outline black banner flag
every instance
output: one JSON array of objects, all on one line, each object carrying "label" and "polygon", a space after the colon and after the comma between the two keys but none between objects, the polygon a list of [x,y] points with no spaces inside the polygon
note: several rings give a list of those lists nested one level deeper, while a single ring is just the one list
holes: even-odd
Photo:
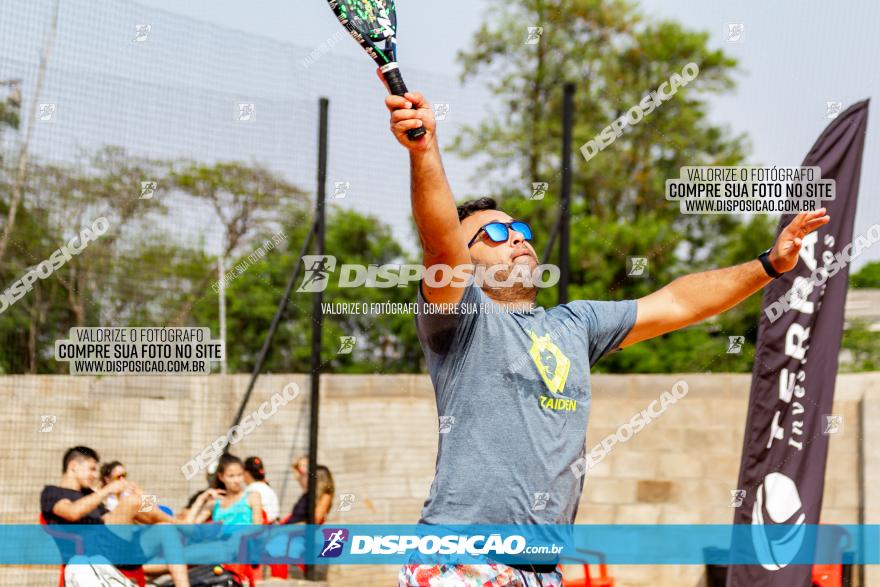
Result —
[{"label": "black banner flag", "polygon": [[[810,565],[789,564],[803,548],[812,549],[804,525],[818,524],[821,510],[829,435],[843,424],[832,411],[850,262],[872,243],[870,235],[853,235],[868,111],[868,100],[856,103],[832,121],[813,146],[803,162],[803,167],[820,167],[823,179],[836,180],[835,200],[823,202],[831,218],[829,223],[804,238],[798,266],[764,288],[738,487],[734,524],[751,524],[751,544],[736,544],[733,555],[758,555],[761,565],[730,565],[727,583],[728,587],[810,587]],[[783,536],[766,528],[776,524],[791,525],[791,530]],[[776,235],[795,217],[783,214]]]}]

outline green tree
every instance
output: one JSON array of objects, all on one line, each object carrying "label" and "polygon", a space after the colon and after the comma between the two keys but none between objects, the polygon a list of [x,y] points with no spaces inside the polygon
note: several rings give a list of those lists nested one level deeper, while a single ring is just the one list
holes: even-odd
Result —
[{"label": "green tree", "polygon": [[[166,163],[134,157],[117,147],[106,147],[88,158],[63,165],[32,162],[23,189],[28,195],[20,208],[5,261],[0,267],[0,277],[6,285],[16,281],[102,215],[108,220],[109,230],[55,270],[49,278],[36,280],[33,289],[0,314],[0,340],[6,341],[0,353],[0,372],[65,372],[68,364],[54,362],[48,350],[74,326],[161,326],[193,323],[193,305],[201,299],[216,305],[216,296],[208,286],[217,279],[217,258],[207,252],[210,247],[198,228],[211,224],[214,211],[221,210],[214,222],[222,236],[223,253],[250,252],[255,246],[256,238],[289,217],[288,210],[304,207],[303,193],[262,168],[226,163],[210,166],[190,164],[173,169]],[[151,198],[141,198],[143,181],[157,181],[159,191]],[[5,194],[10,174],[0,174],[0,188]],[[1,198],[0,214],[9,203]]]},{"label": "green tree", "polygon": [[[174,168],[169,178],[172,186],[190,196],[214,214],[222,231],[220,247],[223,259],[230,259],[246,250],[249,255],[257,245],[253,239],[259,234],[264,234],[270,227],[282,225],[284,215],[305,205],[305,196],[303,192],[267,169],[255,164],[247,165],[236,162],[223,162],[212,165],[190,162]],[[187,321],[197,300],[208,295],[208,285],[216,279],[216,263],[212,266],[205,266],[202,278],[195,283],[172,320],[172,324],[182,324]]]},{"label": "green tree", "polygon": [[[159,326],[185,324],[208,326],[218,335],[217,257],[199,226],[216,226],[227,268],[243,267],[227,287],[228,363],[231,372],[250,372],[262,343],[311,223],[310,206],[303,192],[263,168],[236,163],[172,165],[134,157],[112,146],[85,159],[62,165],[34,162],[23,189],[28,195],[19,211],[5,262],[0,267],[0,278],[6,285],[15,282],[101,215],[107,218],[111,229],[57,269],[0,314],[0,373],[30,372],[35,373],[67,372],[67,363],[53,361],[50,348],[74,326]],[[328,315],[324,329],[324,370],[342,372],[404,372],[417,370],[420,353],[411,314],[366,315]],[[403,261],[403,253],[388,227],[372,217],[335,209],[328,217],[327,249],[340,263],[381,264]],[[312,295],[294,292],[266,371],[309,371]],[[333,283],[325,293],[325,302],[412,302],[415,298],[415,287],[383,289],[340,289]],[[357,344],[353,354],[337,354],[340,336],[356,336]],[[152,199],[141,198],[142,181],[157,180],[159,191]],[[6,194],[10,173],[0,173],[0,191]],[[0,214],[8,204],[0,198]]]},{"label": "green tree", "polygon": [[[51,353],[42,349],[52,348],[55,339],[65,337],[69,327],[105,324],[117,318],[133,305],[141,306],[145,299],[136,295],[124,295],[134,267],[150,268],[138,261],[139,251],[130,235],[145,234],[155,229],[147,219],[151,213],[163,213],[162,203],[139,201],[141,181],[146,177],[156,177],[158,163],[130,157],[118,148],[106,148],[87,159],[67,165],[32,163],[22,190],[29,195],[22,203],[10,237],[7,255],[0,271],[6,285],[17,281],[100,218],[105,217],[110,228],[102,235],[88,243],[85,249],[56,266],[48,278],[34,280],[32,289],[3,313],[0,328],[10,333],[20,329],[27,333],[17,339],[26,343],[16,348],[6,369],[34,372],[52,371]],[[131,288],[131,292],[142,295],[145,288]],[[5,199],[0,204],[0,209],[9,205]]]},{"label": "green tree", "polygon": [[[846,372],[873,371],[880,369],[880,332],[871,330],[870,324],[863,321],[854,321],[848,325],[844,331],[841,343],[841,349],[847,353],[851,360],[841,364],[841,370]],[[857,272],[850,275],[849,282],[851,288],[880,288],[880,260],[868,263]]]},{"label": "green tree", "polygon": [[864,321],[858,321],[848,325],[844,331],[841,343],[842,350],[849,355],[851,360],[841,363],[841,372],[876,371],[880,370],[880,332],[872,331],[869,324]]},{"label": "green tree", "polygon": [[20,124],[20,115],[21,97],[20,84],[18,80],[12,80],[8,81],[0,81],[0,86],[9,86],[10,90],[4,100],[0,101],[0,134],[5,128],[18,129]]},{"label": "green tree", "polygon": [[[479,172],[512,215],[527,218],[537,230],[536,248],[542,256],[559,211],[562,87],[565,82],[575,83],[575,105],[573,187],[570,215],[572,230],[569,298],[574,299],[622,299],[642,297],[683,274],[752,259],[772,242],[773,231],[769,219],[743,225],[736,217],[720,215],[684,215],[664,197],[666,179],[678,177],[681,166],[743,164],[747,141],[708,121],[705,98],[708,93],[731,90],[735,59],[708,47],[708,33],[689,31],[676,22],[646,20],[630,2],[619,0],[496,0],[491,17],[476,33],[471,49],[459,55],[464,65],[462,80],[483,80],[494,95],[493,108],[481,125],[465,129],[453,145],[459,154],[481,161]],[[748,347],[739,355],[727,355],[727,335],[746,335],[755,328],[760,295],[745,306],[719,319],[668,336],[599,364],[603,369],[644,371],[749,369]],[[698,64],[699,75],[635,125],[629,126],[611,145],[587,161],[577,150],[689,63]],[[647,257],[647,277],[629,276],[628,257]],[[526,44],[526,25],[544,28],[537,43]],[[550,183],[544,199],[530,199],[534,182]],[[543,305],[555,304],[556,290],[541,292],[537,301]]]},{"label": "green tree", "polygon": [[850,275],[849,280],[850,287],[857,288],[880,288],[880,261],[874,261],[868,263],[857,272]]},{"label": "green tree", "polygon": [[[298,217],[291,214],[284,226],[285,245],[268,253],[257,263],[246,263],[246,257],[236,260],[244,269],[226,285],[227,306],[226,313],[228,337],[228,369],[233,372],[251,372],[291,272],[299,264],[299,273],[286,315],[276,335],[264,372],[308,372],[310,368],[312,325],[312,294],[296,292],[303,281],[304,271],[298,255],[313,219],[302,212]],[[417,372],[421,354],[411,314],[397,313],[373,315],[359,313],[348,315],[325,314],[321,356],[324,363],[323,372],[361,373],[366,372]],[[389,226],[381,223],[377,218],[335,208],[328,215],[325,253],[335,256],[337,269],[344,264],[378,265],[403,262],[403,250],[393,237]],[[416,290],[413,284],[403,288],[338,288],[338,269],[331,277],[323,298],[325,303],[373,303],[384,302],[407,303],[415,300]],[[218,306],[216,298],[202,299],[194,308],[194,322],[217,329]],[[354,336],[357,341],[352,354],[338,354],[341,336]]]}]

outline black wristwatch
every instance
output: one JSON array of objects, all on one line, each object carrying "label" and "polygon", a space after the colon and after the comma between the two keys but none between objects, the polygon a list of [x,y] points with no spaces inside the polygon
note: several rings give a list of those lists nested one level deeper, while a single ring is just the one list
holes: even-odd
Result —
[{"label": "black wristwatch", "polygon": [[759,255],[758,259],[761,263],[767,275],[773,278],[780,278],[783,274],[776,271],[769,259],[769,254],[772,249],[768,249]]}]

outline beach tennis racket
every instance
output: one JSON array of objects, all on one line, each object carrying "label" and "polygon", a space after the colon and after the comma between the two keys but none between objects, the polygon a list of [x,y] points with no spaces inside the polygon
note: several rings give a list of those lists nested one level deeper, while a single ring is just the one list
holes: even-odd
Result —
[{"label": "beach tennis racket", "polygon": [[[388,85],[392,94],[402,97],[408,91],[401,75],[397,61],[397,20],[394,0],[326,0],[342,25],[376,63]],[[415,141],[425,134],[424,128],[417,128],[407,131],[408,139]]]}]

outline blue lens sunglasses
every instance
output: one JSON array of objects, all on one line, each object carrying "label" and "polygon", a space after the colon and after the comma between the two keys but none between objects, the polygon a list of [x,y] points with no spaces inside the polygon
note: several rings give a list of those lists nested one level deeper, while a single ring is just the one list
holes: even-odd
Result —
[{"label": "blue lens sunglasses", "polygon": [[488,236],[490,240],[496,243],[506,242],[509,237],[509,229],[521,233],[526,241],[532,241],[532,231],[527,223],[520,221],[514,221],[507,223],[495,221],[482,226],[467,245],[469,249],[477,240],[484,231]]}]

